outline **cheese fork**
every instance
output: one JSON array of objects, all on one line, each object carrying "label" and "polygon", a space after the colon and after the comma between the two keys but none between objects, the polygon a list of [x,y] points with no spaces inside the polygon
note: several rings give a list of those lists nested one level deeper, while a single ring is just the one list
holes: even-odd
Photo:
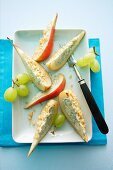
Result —
[{"label": "cheese fork", "polygon": [[99,129],[101,133],[106,134],[110,131],[109,130],[107,125],[101,113],[101,111],[100,111],[98,106],[90,90],[85,81],[82,77],[80,73],[77,68],[76,61],[72,55],[68,60],[68,63],[69,67],[73,67],[78,78],[78,82],[80,86],[84,96],[89,107],[92,114]]}]

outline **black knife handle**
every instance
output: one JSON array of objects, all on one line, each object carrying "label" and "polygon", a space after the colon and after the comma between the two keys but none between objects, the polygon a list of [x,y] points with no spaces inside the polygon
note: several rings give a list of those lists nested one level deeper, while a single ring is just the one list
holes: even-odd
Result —
[{"label": "black knife handle", "polygon": [[79,83],[85,98],[90,109],[95,120],[98,127],[101,132],[101,133],[106,134],[109,132],[108,126],[107,125],[99,109],[93,96],[86,83],[84,79],[82,80],[80,80]]}]

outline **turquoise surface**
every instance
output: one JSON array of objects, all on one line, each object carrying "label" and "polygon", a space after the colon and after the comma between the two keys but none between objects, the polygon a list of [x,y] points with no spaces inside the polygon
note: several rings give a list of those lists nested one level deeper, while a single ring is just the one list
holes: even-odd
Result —
[{"label": "turquoise surface", "polygon": [[[12,138],[12,107],[11,103],[5,102],[3,98],[3,96],[4,92],[7,87],[11,86],[12,76],[12,47],[8,40],[0,40],[0,146],[21,146],[24,144],[19,144],[14,142]],[[102,75],[102,70],[97,74],[95,74],[91,72],[91,90],[93,95],[96,100],[98,105],[104,116],[104,105],[103,94]],[[92,140],[86,145],[103,145],[107,143],[107,140],[106,135],[101,134],[98,129],[93,119],[93,133]],[[97,58],[101,65],[100,48],[100,43],[99,39],[89,39],[89,47],[91,47],[95,46],[96,48],[96,50],[99,55]]]}]

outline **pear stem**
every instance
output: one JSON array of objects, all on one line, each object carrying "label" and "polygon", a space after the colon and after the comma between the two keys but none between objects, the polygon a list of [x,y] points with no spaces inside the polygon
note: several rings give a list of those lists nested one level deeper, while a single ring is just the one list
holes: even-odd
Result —
[{"label": "pear stem", "polygon": [[16,50],[16,46],[8,36],[7,38],[12,45],[12,47],[13,45]]},{"label": "pear stem", "polygon": [[10,42],[12,44],[13,46],[13,44],[10,38],[8,36],[7,38]]}]

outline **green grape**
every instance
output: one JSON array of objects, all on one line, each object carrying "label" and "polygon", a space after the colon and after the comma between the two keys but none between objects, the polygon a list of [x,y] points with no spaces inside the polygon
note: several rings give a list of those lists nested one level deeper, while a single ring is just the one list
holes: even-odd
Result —
[{"label": "green grape", "polygon": [[77,64],[79,67],[83,67],[87,66],[87,64],[85,60],[83,59],[85,58],[81,58],[77,60]]},{"label": "green grape", "polygon": [[99,60],[94,59],[93,62],[90,63],[90,68],[94,73],[95,71],[95,73],[100,71],[100,65],[98,61]]},{"label": "green grape", "polygon": [[81,58],[77,60],[77,63],[79,67],[84,67],[90,64],[95,58],[95,54],[94,53],[90,53]]},{"label": "green grape", "polygon": [[84,56],[84,62],[87,63],[88,66],[95,58],[95,54],[93,53],[89,53],[88,55]]},{"label": "green grape", "polygon": [[17,87],[17,94],[20,96],[24,97],[28,95],[29,94],[29,90],[27,86],[25,85],[19,85],[21,86]]},{"label": "green grape", "polygon": [[62,126],[64,124],[65,120],[65,116],[63,114],[59,114],[55,117],[54,126],[58,128]]},{"label": "green grape", "polygon": [[11,87],[10,87],[7,89],[6,90],[4,94],[4,99],[9,102],[14,102],[16,100],[17,96],[17,90],[15,88]]},{"label": "green grape", "polygon": [[16,83],[20,85],[22,85],[28,83],[30,80],[30,78],[28,74],[26,73],[21,73],[23,74],[18,74],[16,77]]}]

